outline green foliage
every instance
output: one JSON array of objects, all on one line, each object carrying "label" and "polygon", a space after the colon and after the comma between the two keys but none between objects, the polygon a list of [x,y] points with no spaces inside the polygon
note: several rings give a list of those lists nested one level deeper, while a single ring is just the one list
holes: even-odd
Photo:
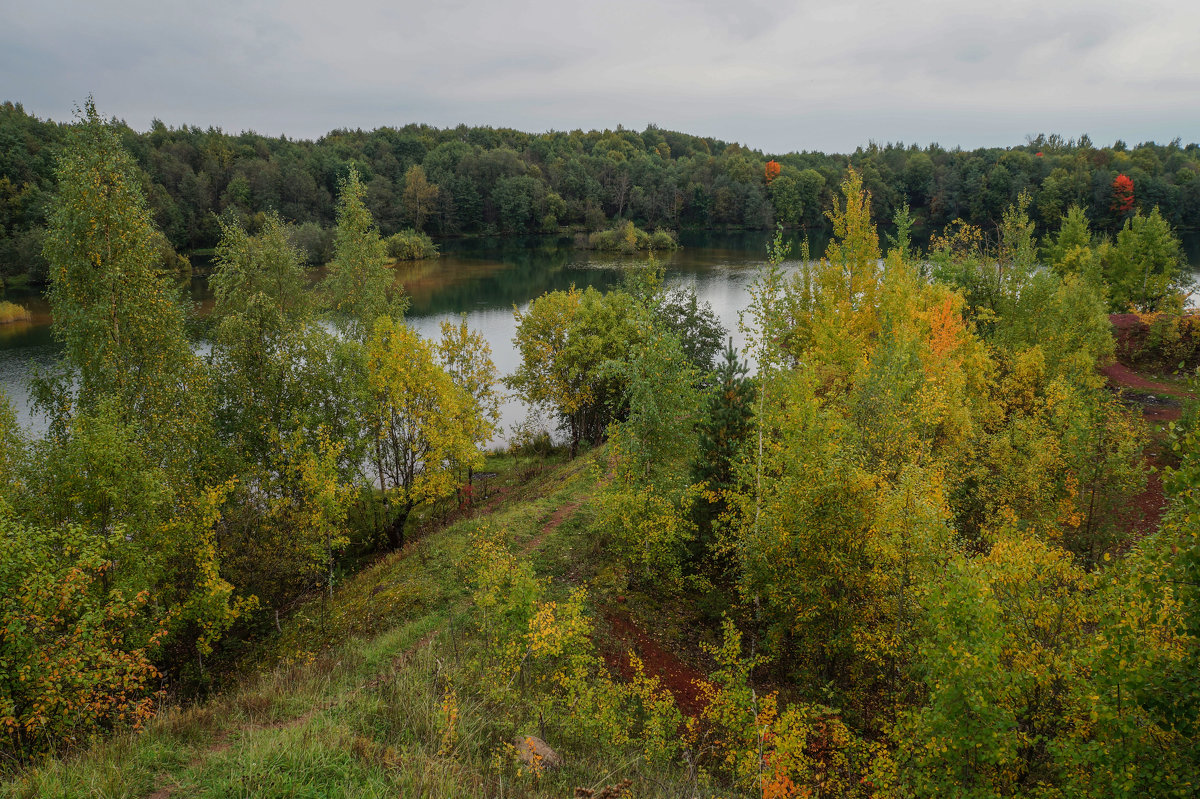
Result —
[{"label": "green foliage", "polygon": [[[367,203],[386,236],[404,227],[444,234],[556,232],[562,228],[601,230],[628,220],[644,230],[726,227],[769,230],[777,222],[810,230],[824,228],[836,185],[851,162],[876,198],[877,223],[907,203],[918,226],[937,231],[959,217],[990,232],[1021,188],[1027,188],[1043,235],[1056,227],[1072,203],[1105,210],[1113,207],[1115,174],[1133,176],[1139,198],[1152,198],[1170,224],[1179,230],[1200,228],[1199,151],[1179,143],[1100,146],[1050,135],[1007,148],[949,149],[940,146],[870,145],[851,154],[799,152],[773,156],[715,139],[651,127],[639,134],[626,130],[557,131],[535,134],[489,127],[439,129],[418,123],[369,131],[334,130],[315,141],[286,140],[249,133],[227,134],[201,121],[177,128],[156,124],[144,133],[122,128],[121,135],[145,171],[150,210],[172,246],[181,251],[213,247],[221,236],[216,220],[231,212],[246,218],[273,209],[303,230],[308,263],[321,263],[321,234],[335,225],[338,184],[354,165],[368,189]],[[0,138],[9,143],[0,160],[0,275],[47,276],[40,245],[46,229],[45,200],[55,193],[54,158],[62,150],[67,127],[29,115],[18,103],[0,103]],[[1092,212],[1093,228],[1114,236],[1126,219],[1124,213]],[[763,180],[768,159],[779,165],[780,173],[768,183]]]},{"label": "green foliage", "polygon": [[173,283],[159,270],[158,236],[141,190],[141,177],[113,128],[103,122],[89,99],[67,149],[60,156],[57,172],[60,190],[52,211],[44,249],[51,268],[50,302],[55,321],[53,333],[63,346],[63,366],[79,376],[74,386],[63,376],[41,388],[41,406],[52,416],[52,427],[64,425],[75,404],[86,411],[103,401],[112,400],[125,422],[137,422],[144,443],[162,462],[180,468],[196,447],[208,389],[184,331],[184,311]]},{"label": "green foliage", "polygon": [[322,288],[329,297],[331,310],[344,333],[356,341],[364,341],[380,316],[399,316],[406,304],[401,295],[402,290],[395,286],[395,274],[387,267],[388,245],[382,240],[364,203],[366,189],[360,180],[357,170],[351,169],[349,176],[341,186],[339,198],[338,223],[334,238],[334,254],[328,266],[327,275]]},{"label": "green foliage", "polygon": [[1111,286],[1111,300],[1115,310],[1133,309],[1145,311],[1178,309],[1180,302],[1179,292],[1182,275],[1183,256],[1181,245],[1157,207],[1146,217],[1139,213],[1128,219],[1118,234],[1106,278]]},{"label": "green foliage", "polygon": [[1128,322],[1128,327],[1120,339],[1120,358],[1123,362],[1158,373],[1186,373],[1200,367],[1200,316],[1189,313],[1159,313],[1140,316]]},{"label": "green foliage", "polygon": [[[961,291],[967,303],[967,312],[986,341],[1011,355],[1040,346],[1050,376],[1062,375],[1082,383],[1095,382],[1094,365],[1111,360],[1114,346],[1106,312],[1103,289],[1092,267],[1075,269],[1064,266],[1053,272],[1038,267],[1033,238],[1033,225],[1028,216],[1029,196],[1024,195],[1005,211],[999,246],[993,253],[984,249],[980,230],[962,224],[933,239],[930,254],[935,278]],[[1086,226],[1079,230],[1079,213],[1066,219],[1066,244],[1086,233]]]},{"label": "green foliage", "polygon": [[426,219],[430,215],[437,200],[439,192],[437,185],[429,183],[424,170],[422,166],[415,164],[406,171],[402,200],[409,219],[418,233],[423,230]]},{"label": "green foliage", "polygon": [[[549,597],[547,582],[536,578],[528,562],[508,553],[503,533],[484,529],[474,539],[470,571],[474,618],[485,638],[479,658],[489,700],[499,703],[510,701],[518,690],[518,680],[526,686],[521,692],[543,718],[555,718],[562,726],[565,744],[614,755],[635,746],[649,769],[673,765],[681,753],[678,732],[684,721],[672,698],[655,677],[646,674],[640,661],[631,654],[632,680],[618,681],[611,676],[593,643],[594,625],[587,611],[587,591],[576,587],[563,600]],[[535,777],[540,775],[540,765],[530,767]]]},{"label": "green foliage", "polygon": [[[360,528],[382,500],[389,547],[402,548],[410,514],[450,497],[483,461],[479,448],[494,435],[499,401],[489,346],[464,324],[444,324],[440,343],[423,341],[400,321],[375,212],[395,231],[399,204],[415,226],[523,231],[612,215],[622,220],[619,247],[639,247],[637,220],[716,224],[809,223],[812,190],[837,178],[815,155],[789,155],[775,175],[751,151],[706,142],[707,179],[682,162],[698,143],[661,132],[525,137],[507,131],[412,134],[388,171],[327,164],[330,179],[345,173],[327,289],[314,297],[284,216],[253,211],[304,190],[266,197],[271,182],[235,174],[221,193],[229,209],[217,254],[210,372],[191,353],[166,273],[180,265],[149,217],[187,227],[160,192],[145,200],[136,168],[91,104],[60,167],[60,196],[45,233],[66,362],[40,394],[55,423],[44,442],[26,445],[5,402],[0,408],[0,721],[8,753],[23,758],[148,718],[163,678],[182,688],[211,685],[207,670],[236,624],[249,636],[254,612],[289,608],[304,592],[323,588],[321,611],[300,610],[279,642],[301,664],[291,646],[380,630],[429,603],[449,624],[450,643],[415,676],[405,651],[373,654],[408,686],[388,698],[377,679],[344,686],[358,716],[323,705],[345,738],[322,763],[285,761],[296,768],[387,786],[412,752],[451,769],[464,756],[481,775],[548,792],[566,784],[499,743],[547,726],[565,750],[669,775],[689,767],[688,795],[727,788],[759,795],[1190,795],[1197,762],[1196,411],[1191,406],[1166,438],[1179,458],[1163,479],[1172,502],[1158,531],[1134,531],[1129,510],[1146,486],[1145,425],[1102,389],[1097,371],[1114,353],[1105,304],[1172,305],[1179,249],[1162,214],[1132,217],[1114,244],[1095,239],[1079,198],[1091,160],[1048,167],[1041,189],[1022,176],[1029,153],[1011,151],[989,162],[973,218],[1001,218],[992,247],[983,230],[960,221],[932,241],[928,271],[914,260],[909,229],[957,201],[942,184],[952,169],[939,153],[859,154],[827,216],[836,233],[823,260],[781,271],[789,252],[777,235],[743,321],[759,374],[751,383],[730,348],[715,375],[707,375],[721,333],[710,313],[684,292],[663,294],[660,272],[635,271],[619,290],[551,292],[516,314],[520,367],[507,383],[560,422],[572,444],[610,442],[585,471],[597,486],[594,518],[570,523],[545,556],[514,555],[507,535],[486,530],[443,551],[425,537],[378,567],[406,577],[336,588],[352,510]],[[636,658],[602,658],[587,592],[538,575],[545,562],[559,574],[736,613],[754,644],[747,659],[734,625],[726,624],[698,719],[686,727],[672,697]],[[525,508],[518,537],[531,551],[555,531],[547,503]],[[1163,353],[1183,352],[1186,322],[1176,315],[1150,329]],[[1031,210],[1062,224],[1039,265]],[[871,198],[900,228],[882,261]],[[647,191],[647,158],[688,191]],[[3,213],[28,212],[5,172]],[[241,773],[288,789],[293,778],[256,767]],[[343,336],[322,326],[325,299]],[[421,707],[405,718],[387,709],[402,701]],[[757,675],[781,690],[759,693]],[[204,778],[227,793],[233,780]]]},{"label": "green foliage", "polygon": [[586,249],[630,253],[640,251],[671,251],[680,247],[674,234],[661,228],[655,230],[652,234],[635,226],[631,220],[608,230],[592,232],[586,239]]},{"label": "green foliage", "polygon": [[438,257],[440,251],[427,234],[413,230],[403,230],[391,236],[385,240],[387,257],[397,261],[404,261],[419,260]]},{"label": "green foliage", "polygon": [[627,386],[629,414],[610,434],[614,475],[601,498],[597,527],[613,540],[614,546],[639,568],[643,580],[678,584],[694,530],[692,510],[698,492],[690,483],[689,465],[695,460],[697,439],[695,427],[702,398],[696,386],[698,376],[674,334],[657,328],[647,315],[642,324],[650,323],[629,354],[627,363],[621,365]]},{"label": "green foliage", "polygon": [[0,390],[0,501],[13,501],[13,495],[22,489],[21,472],[26,456],[26,445],[12,406],[6,393]]},{"label": "green foliage", "polygon": [[210,281],[216,298],[211,316],[216,326],[211,358],[218,382],[217,430],[233,445],[233,457],[252,464],[267,464],[280,435],[305,423],[308,409],[317,403],[303,372],[326,361],[314,352],[332,346],[331,338],[316,325],[314,302],[309,292],[307,278],[280,219],[269,214],[259,235],[251,236],[238,225],[226,224]]},{"label": "green foliage", "polygon": [[695,368],[702,373],[711,372],[725,332],[708,303],[700,303],[693,289],[681,287],[667,291],[654,304],[655,323],[677,336],[685,355]]},{"label": "green foliage", "polygon": [[157,644],[164,631],[155,629],[147,635],[144,626],[132,621],[146,609],[149,592],[108,591],[105,576],[120,551],[119,546],[74,526],[48,529],[23,525],[0,503],[0,690],[0,727],[5,754],[23,759],[86,743],[96,734],[126,725],[138,728],[153,714],[158,674],[148,651]]},{"label": "green foliage", "polygon": [[922,652],[921,672],[930,699],[905,718],[897,730],[899,780],[915,793],[925,795],[951,789],[965,796],[1013,795],[1036,786],[1048,787],[1062,778],[1048,744],[1059,735],[1071,734],[1070,692],[1082,675],[1075,651],[1081,636],[1094,617],[1083,598],[1090,581],[1065,553],[1033,540],[1007,540],[997,544],[987,557],[971,561],[956,559],[946,583],[941,587],[928,621],[932,628]]},{"label": "green foliage", "polygon": [[803,256],[798,269],[784,288],[781,301],[789,318],[788,329],[773,336],[792,362],[813,353],[824,362],[827,379],[843,382],[857,367],[867,346],[867,341],[878,333],[877,300],[882,283],[881,256],[878,239],[870,211],[870,194],[864,189],[861,175],[850,168],[841,185],[845,203],[835,201],[833,210],[826,213],[835,229],[824,258],[815,263]]},{"label": "green foliage", "polygon": [[573,454],[583,440],[599,445],[610,421],[624,417],[627,381],[620,364],[626,362],[632,349],[638,345],[641,335],[640,319],[645,309],[626,291],[613,291],[603,294],[590,287],[583,291],[550,292],[534,300],[526,311],[515,311],[517,330],[514,342],[521,356],[521,363],[516,372],[505,378],[506,386],[517,391],[529,404],[550,410],[568,431]]},{"label": "green foliage", "polygon": [[697,424],[698,451],[691,468],[693,481],[703,487],[701,496],[693,508],[698,530],[695,554],[700,555],[710,550],[714,542],[713,523],[728,510],[726,494],[734,488],[735,466],[750,440],[755,394],[754,384],[747,376],[747,366],[739,361],[730,338],[726,347],[723,360],[717,368],[711,385],[706,393],[702,414]]},{"label": "green foliage", "polygon": [[454,383],[469,400],[464,407],[466,415],[460,422],[477,448],[487,445],[499,427],[501,394],[497,390],[498,373],[491,357],[491,347],[480,333],[468,329],[465,314],[457,326],[443,320],[441,324],[442,337],[436,346],[436,355],[439,362]]},{"label": "green foliage", "polygon": [[751,671],[762,662],[761,658],[743,658],[741,634],[728,619],[724,622],[721,646],[708,648],[717,666],[704,688],[705,704],[699,722],[688,725],[693,737],[700,728],[714,751],[710,768],[727,775],[737,787],[752,794],[774,799],[798,795],[816,786],[824,795],[850,797],[875,795],[862,776],[869,767],[877,748],[855,736],[831,707],[798,703],[781,706],[777,692],[758,694],[751,679]]},{"label": "green foliage", "polygon": [[888,236],[889,249],[888,254],[894,252],[901,261],[910,261],[914,253],[911,237],[911,232],[915,221],[907,202],[902,206],[897,208],[891,223],[896,227],[896,234]]},{"label": "green foliage", "polygon": [[[1072,205],[1064,216],[1058,233],[1045,244],[1044,253],[1046,262],[1061,273],[1085,271],[1079,265],[1088,262],[1093,242],[1090,225],[1083,208],[1077,205]],[[1080,255],[1080,251],[1087,251],[1087,256]]]},{"label": "green foliage", "polygon": [[288,227],[289,242],[299,254],[303,263],[314,266],[325,264],[333,255],[335,231],[324,228],[314,222],[308,222],[301,224],[293,224]]},{"label": "green foliage", "polygon": [[30,312],[25,308],[19,304],[7,301],[0,301],[0,324],[27,321],[32,319]]}]

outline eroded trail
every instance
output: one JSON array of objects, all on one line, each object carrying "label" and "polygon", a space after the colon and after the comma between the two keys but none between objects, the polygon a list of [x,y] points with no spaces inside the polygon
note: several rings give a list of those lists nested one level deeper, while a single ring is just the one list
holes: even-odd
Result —
[{"label": "eroded trail", "polygon": [[[1139,408],[1145,421],[1152,426],[1180,420],[1184,401],[1195,399],[1195,395],[1176,383],[1169,383],[1140,373],[1126,363],[1115,361],[1101,369],[1111,389],[1123,392],[1123,398],[1129,406]],[[1132,499],[1123,517],[1124,527],[1137,538],[1153,532],[1160,524],[1167,505],[1161,478],[1162,462],[1155,446],[1161,442],[1161,432],[1144,456],[1148,470],[1146,487]],[[1121,351],[1127,350],[1127,342],[1133,327],[1141,321],[1133,314],[1114,314],[1109,316]]]},{"label": "eroded trail", "polygon": [[694,718],[702,712],[705,702],[700,685],[706,680],[706,676],[697,669],[685,662],[658,642],[626,616],[611,612],[604,616],[614,639],[601,652],[609,669],[628,682],[634,678],[634,669],[629,655],[630,651],[641,660],[645,673],[658,678],[662,686],[668,690],[675,699],[676,704],[684,715]]},{"label": "eroded trail", "polygon": [[523,546],[521,553],[528,554],[539,547],[549,535],[570,518],[588,501],[589,497],[584,497],[574,502],[561,506],[553,512],[536,535]]}]

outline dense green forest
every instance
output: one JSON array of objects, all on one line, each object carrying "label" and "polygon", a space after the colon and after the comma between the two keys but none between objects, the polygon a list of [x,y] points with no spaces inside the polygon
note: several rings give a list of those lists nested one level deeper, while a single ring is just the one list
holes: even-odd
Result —
[{"label": "dense green forest", "polygon": [[[439,340],[424,340],[403,322],[406,303],[370,205],[375,174],[350,162],[334,187],[330,257],[323,281],[313,290],[282,209],[217,220],[210,350],[199,355],[186,334],[187,310],[161,260],[152,184],[127,147],[143,140],[103,120],[89,101],[76,125],[62,129],[43,243],[61,363],[36,381],[47,434],[30,442],[0,400],[0,765],[12,796],[164,796],[157,772],[197,795],[420,795],[800,797],[1194,797],[1200,765],[1200,384],[1200,323],[1182,310],[1180,246],[1164,214],[1129,206],[1114,237],[1071,204],[1046,236],[1036,235],[1041,193],[1020,192],[999,210],[991,231],[960,218],[917,251],[912,208],[890,207],[895,236],[881,243],[867,168],[841,167],[828,206],[832,240],[820,259],[771,245],[742,320],[748,350],[736,352],[710,310],[652,267],[632,267],[620,288],[550,291],[516,314],[517,371],[498,376],[487,343],[465,325],[443,324]],[[629,628],[633,612],[691,662],[697,678],[683,679],[634,654],[606,654],[598,630]],[[486,453],[503,389],[540,408],[554,429],[520,428],[507,455]],[[508,468],[517,499],[435,531],[434,518],[471,505],[477,471]],[[1126,361],[1151,365],[1174,414],[1105,381],[1119,348]],[[277,740],[224,762],[221,732],[240,741]],[[1139,334],[1115,340],[1110,308],[1137,311],[1120,318]],[[261,720],[302,700],[310,704],[285,724]],[[524,751],[534,734],[555,744],[554,757]],[[568,444],[552,457],[552,431]]]},{"label": "dense green forest", "polygon": [[[1200,228],[1200,148],[1194,143],[1095,146],[1085,137],[1040,136],[1021,146],[973,150],[873,144],[850,155],[798,152],[769,156],[741,145],[659,129],[529,133],[488,127],[441,129],[416,124],[370,131],[337,130],[314,142],[190,127],[174,129],[157,122],[144,134],[118,124],[120,139],[144,174],[141,185],[156,225],[177,251],[213,248],[221,236],[221,219],[230,214],[245,222],[271,210],[298,228],[292,235],[310,262],[324,262],[330,254],[339,183],[354,166],[366,188],[365,202],[385,236],[408,227],[438,235],[556,232],[563,228],[596,231],[628,218],[646,230],[721,227],[773,229],[776,224],[822,229],[847,166],[854,165],[872,196],[875,221],[890,221],[896,208],[909,205],[921,240],[960,218],[994,236],[1004,211],[1024,191],[1031,195],[1030,215],[1043,233],[1054,229],[1071,204],[1084,208],[1094,229],[1114,235],[1135,207],[1148,214],[1156,206],[1175,230]],[[18,103],[0,104],[0,278],[23,274],[45,279],[42,244],[56,187],[55,160],[68,137],[67,126],[28,115]],[[1122,175],[1132,182],[1132,201],[1117,179]]]}]

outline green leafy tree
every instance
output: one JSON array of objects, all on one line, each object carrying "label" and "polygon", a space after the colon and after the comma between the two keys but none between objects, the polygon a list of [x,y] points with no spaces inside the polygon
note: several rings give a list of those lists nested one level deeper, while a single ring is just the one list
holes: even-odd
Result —
[{"label": "green leafy tree", "polygon": [[303,268],[278,216],[265,216],[260,233],[252,236],[238,225],[226,223],[213,274],[215,339],[211,358],[219,378],[218,428],[225,444],[223,467],[228,478],[238,478],[223,519],[222,549],[234,582],[275,608],[320,581],[330,584],[333,557],[345,543],[345,501],[348,481],[359,474],[364,448],[364,400],[361,344],[338,340],[319,324],[317,299],[313,297]]},{"label": "green leafy tree", "polygon": [[1157,208],[1145,217],[1140,212],[1128,220],[1118,234],[1110,265],[1106,275],[1111,291],[1112,306],[1118,310],[1132,308],[1145,311],[1175,309],[1180,305],[1179,288],[1183,261],[1182,246]]},{"label": "green leafy tree", "polygon": [[720,343],[725,331],[713,312],[710,304],[700,302],[694,290],[690,288],[677,288],[666,292],[655,302],[654,313],[657,322],[677,337],[686,357],[702,374],[714,369],[714,361],[720,349]]},{"label": "green leafy tree", "polygon": [[[497,388],[498,372],[491,356],[491,347],[479,332],[469,330],[465,315],[457,326],[445,321],[441,323],[441,338],[436,347],[437,360],[455,384],[470,400],[463,408],[468,412],[462,423],[478,449],[488,444],[499,427],[501,395]],[[471,470],[468,465],[468,483]]]},{"label": "green leafy tree", "polygon": [[268,214],[258,235],[251,236],[240,225],[225,223],[210,282],[215,296],[212,317],[216,325],[212,358],[219,383],[218,425],[226,440],[237,443],[234,450],[238,458],[262,465],[269,461],[278,436],[304,421],[307,409],[317,404],[302,376],[305,366],[321,362],[304,356],[308,337],[328,342],[328,336],[316,325],[314,301],[308,289],[308,279],[279,217]]},{"label": "green leafy tree", "polygon": [[516,311],[517,330],[514,342],[521,356],[521,363],[516,372],[504,379],[509,388],[519,391],[527,403],[551,410],[568,430],[573,455],[583,440],[599,444],[610,422],[626,415],[626,380],[620,367],[639,338],[639,318],[645,308],[628,292],[615,290],[604,295],[590,287],[584,291],[549,292],[534,300],[526,311]]},{"label": "green leafy tree", "polygon": [[50,304],[55,319],[54,336],[62,343],[64,367],[79,377],[75,384],[63,377],[55,383],[42,386],[41,405],[60,429],[75,405],[85,410],[110,399],[125,421],[138,423],[142,441],[161,463],[183,470],[197,453],[208,388],[184,330],[185,313],[173,281],[159,270],[158,235],[141,189],[142,180],[132,159],[123,149],[116,130],[103,122],[89,97],[56,170],[60,190],[52,208],[44,251],[51,267]]},{"label": "green leafy tree", "polygon": [[706,393],[704,410],[697,424],[699,450],[692,467],[692,481],[704,486],[701,500],[694,505],[698,531],[698,545],[696,555],[701,555],[713,546],[713,522],[728,509],[725,494],[734,488],[735,465],[749,443],[753,427],[755,389],[746,365],[740,361],[730,338],[723,354],[723,359],[716,370],[712,384]]},{"label": "green leafy tree", "polygon": [[352,169],[340,188],[337,226],[334,237],[334,255],[328,266],[323,288],[329,299],[330,309],[343,332],[356,341],[365,341],[378,317],[386,315],[397,316],[403,312],[405,305],[393,271],[389,268],[386,243],[380,236],[364,200],[366,192],[356,169]]}]

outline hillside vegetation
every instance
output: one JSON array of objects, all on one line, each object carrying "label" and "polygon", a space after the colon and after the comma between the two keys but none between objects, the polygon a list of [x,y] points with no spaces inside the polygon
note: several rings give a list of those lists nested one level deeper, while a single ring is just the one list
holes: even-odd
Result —
[{"label": "hillside vegetation", "polygon": [[[885,249],[861,172],[847,169],[829,217],[834,236],[822,258],[791,257],[777,234],[741,318],[747,349],[737,352],[710,310],[687,289],[665,290],[661,270],[633,267],[615,289],[550,291],[515,313],[518,368],[502,382],[535,410],[504,453],[483,450],[496,429],[501,385],[486,342],[464,324],[444,323],[436,342],[414,332],[356,170],[341,184],[333,256],[323,282],[311,292],[283,220],[271,214],[254,233],[228,218],[217,250],[211,352],[199,357],[183,333],[186,313],[163,272],[135,166],[90,103],[63,158],[46,248],[61,365],[35,388],[50,428],[42,441],[23,441],[7,403],[0,403],[0,737],[7,793],[19,796],[453,796],[1194,797],[1200,765],[1200,389],[1190,358],[1192,320],[1181,309],[1179,242],[1161,213],[1133,211],[1115,239],[1094,233],[1078,206],[1039,241],[1027,193],[1005,207],[994,236],[961,219],[916,251],[909,211],[899,208]],[[1163,368],[1140,376],[1114,357],[1120,353]]]}]

